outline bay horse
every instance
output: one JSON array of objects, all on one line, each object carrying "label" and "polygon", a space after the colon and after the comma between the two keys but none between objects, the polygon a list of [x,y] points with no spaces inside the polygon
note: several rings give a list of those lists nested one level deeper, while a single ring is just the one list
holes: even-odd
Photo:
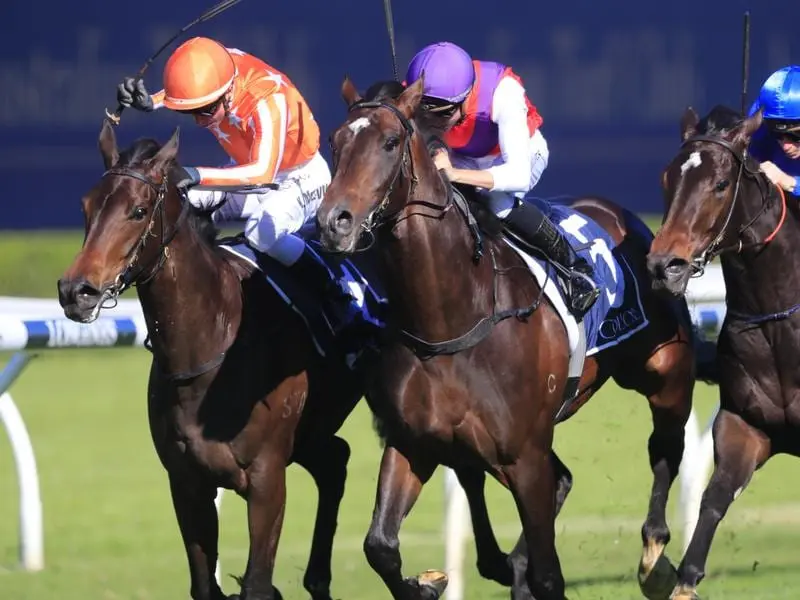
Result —
[{"label": "bay horse", "polygon": [[[521,518],[523,534],[511,560],[514,571],[514,598],[563,599],[565,584],[555,546],[554,518],[564,496],[565,469],[552,451],[554,427],[564,397],[570,349],[564,323],[518,253],[487,223],[479,228],[469,208],[464,206],[434,166],[418,113],[422,90],[422,79],[398,95],[365,102],[347,77],[341,91],[350,112],[346,120],[331,136],[335,173],[317,215],[322,243],[328,251],[354,255],[365,235],[372,236],[382,259],[383,278],[392,311],[377,367],[366,398],[379,422],[385,443],[372,522],[364,543],[367,559],[396,599],[437,598],[442,587],[402,577],[398,535],[402,523],[437,465],[481,468],[511,490]],[[637,390],[649,399],[654,425],[648,446],[653,482],[647,515],[642,530],[643,547],[639,577],[643,589],[659,582],[664,547],[670,539],[665,513],[668,494],[682,459],[685,423],[690,413],[695,376],[694,339],[685,301],[660,298],[645,285],[640,300],[651,323],[617,345],[586,359],[577,397],[559,421],[572,415],[611,377],[624,388]],[[618,251],[640,278],[647,278],[646,258],[652,233],[634,215],[609,201],[591,197],[578,200],[572,206],[603,225]]]},{"label": "bay horse", "polygon": [[209,215],[199,212],[183,199],[173,182],[179,144],[178,129],[164,146],[145,138],[120,153],[112,126],[105,120],[98,140],[106,172],[82,200],[85,223],[84,245],[58,283],[59,299],[66,316],[78,322],[92,322],[103,305],[131,285],[135,285],[145,318],[153,356],[147,394],[150,431],[159,458],[167,473],[173,505],[188,559],[191,597],[196,600],[219,600],[225,597],[214,577],[218,553],[218,519],[214,501],[218,486],[231,489],[246,500],[250,543],[246,572],[240,581],[242,600],[270,600],[282,597],[271,581],[286,501],[285,470],[292,461],[301,465],[312,475],[320,495],[309,561],[302,584],[314,599],[330,600],[332,546],[350,451],[347,442],[335,434],[363,394],[363,374],[347,367],[341,355],[319,355],[302,321],[252,265],[214,244],[216,232]]},{"label": "bay horse", "polygon": [[[253,264],[220,246],[209,213],[199,211],[181,197],[171,178],[179,147],[178,129],[163,147],[153,140],[141,139],[121,153],[112,127],[105,121],[99,137],[99,149],[107,172],[82,200],[86,232],[83,247],[58,283],[59,300],[67,317],[80,322],[94,321],[102,307],[135,284],[146,322],[153,355],[148,384],[149,425],[156,451],[168,475],[173,504],[189,562],[191,596],[196,600],[218,600],[224,597],[214,577],[217,556],[218,522],[214,502],[217,487],[232,489],[247,501],[250,545],[247,569],[242,581],[242,600],[281,598],[271,581],[285,506],[285,468],[294,461],[310,473],[319,489],[319,501],[309,561],[302,584],[314,600],[330,599],[332,545],[350,451],[348,443],[335,434],[364,393],[369,351],[350,370],[344,362],[352,346],[333,347],[324,359],[316,349],[300,315],[292,309]],[[466,468],[455,471],[469,498],[481,575],[509,585],[508,569],[490,526],[483,490],[483,470]],[[368,256],[360,255],[357,267],[374,279]]]},{"label": "bay horse", "polygon": [[662,182],[666,206],[666,214],[647,258],[654,289],[676,296],[684,296],[689,278],[698,274],[717,256],[721,262],[726,289],[726,316],[718,338],[717,359],[720,409],[712,426],[715,466],[701,503],[698,522],[684,556],[669,587],[656,596],[685,600],[698,598],[696,588],[705,575],[706,562],[715,532],[730,506],[749,483],[755,471],[778,453],[800,456],[800,406],[798,399],[797,357],[800,353],[798,301],[800,259],[796,250],[800,244],[800,206],[766,178],[747,150],[752,136],[763,123],[760,111],[746,118],[732,109],[718,104],[702,120],[690,106],[681,118],[681,145],[663,172]]}]

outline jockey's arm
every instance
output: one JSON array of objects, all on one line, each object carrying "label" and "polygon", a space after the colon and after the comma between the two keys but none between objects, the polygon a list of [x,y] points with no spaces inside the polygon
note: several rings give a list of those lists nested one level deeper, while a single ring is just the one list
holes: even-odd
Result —
[{"label": "jockey's arm", "polygon": [[525,96],[525,90],[519,82],[510,77],[505,77],[498,85],[493,96],[493,121],[498,124],[499,145],[504,163],[484,170],[453,169],[451,173],[453,181],[484,188],[493,191],[500,191],[513,193],[529,191],[533,158],[531,153]]},{"label": "jockey's arm", "polygon": [[265,185],[273,182],[284,150],[285,129],[287,120],[286,115],[285,102],[283,94],[273,94],[257,103],[252,115],[253,138],[249,162],[223,168],[201,167],[197,168],[200,181],[196,187],[200,189],[207,188],[236,190],[249,185]]}]

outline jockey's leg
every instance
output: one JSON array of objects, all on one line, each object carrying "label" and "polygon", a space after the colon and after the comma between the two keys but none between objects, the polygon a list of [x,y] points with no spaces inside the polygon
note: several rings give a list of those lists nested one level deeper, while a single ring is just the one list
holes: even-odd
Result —
[{"label": "jockey's leg", "polygon": [[319,155],[281,181],[278,188],[260,193],[258,208],[248,219],[245,228],[245,235],[251,246],[277,260],[291,269],[301,282],[312,287],[315,294],[323,300],[325,312],[334,318],[333,327],[338,329],[350,320],[351,298],[340,285],[326,265],[322,262],[297,233],[305,223],[314,218],[330,179],[330,173],[323,157]]},{"label": "jockey's leg", "polygon": [[488,203],[491,210],[502,219],[509,229],[533,246],[542,250],[549,258],[563,269],[568,279],[567,291],[571,310],[577,319],[581,320],[594,303],[599,295],[600,291],[591,279],[592,269],[590,264],[576,253],[567,239],[544,213],[536,205],[522,200],[518,200],[507,193],[489,193]]}]

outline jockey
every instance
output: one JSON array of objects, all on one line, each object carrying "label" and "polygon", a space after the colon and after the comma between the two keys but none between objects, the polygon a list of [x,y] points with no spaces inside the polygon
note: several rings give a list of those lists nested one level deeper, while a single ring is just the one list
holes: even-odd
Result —
[{"label": "jockey", "polygon": [[547,143],[540,130],[543,120],[529,99],[519,77],[507,66],[494,62],[473,60],[465,50],[450,42],[440,42],[425,47],[412,58],[406,74],[406,84],[410,85],[424,75],[423,108],[427,117],[438,121],[451,152],[441,149],[434,156],[435,164],[454,182],[478,187],[491,211],[529,243],[545,252],[569,276],[567,291],[572,311],[579,321],[597,299],[599,291],[591,279],[591,266],[575,253],[569,242],[538,207],[522,199],[537,183],[547,165],[549,154]]},{"label": "jockey", "polygon": [[800,66],[792,65],[780,69],[768,77],[761,89],[758,97],[751,107],[749,114],[753,116],[760,108],[763,112],[763,124],[752,137],[749,150],[752,156],[761,162],[760,169],[775,185],[796,196],[800,196]]},{"label": "jockey", "polygon": [[192,116],[197,124],[211,132],[231,159],[228,167],[183,167],[177,185],[187,191],[188,202],[201,209],[214,210],[213,221],[246,220],[244,235],[253,248],[272,257],[288,267],[305,282],[310,282],[335,316],[342,316],[347,309],[341,289],[332,284],[330,273],[296,233],[307,222],[313,219],[331,179],[329,167],[319,151],[319,129],[305,100],[287,76],[254,56],[203,37],[195,37],[180,45],[168,59],[163,74],[164,89],[150,96],[141,79],[126,78],[118,87],[119,105],[147,112],[163,107]]}]

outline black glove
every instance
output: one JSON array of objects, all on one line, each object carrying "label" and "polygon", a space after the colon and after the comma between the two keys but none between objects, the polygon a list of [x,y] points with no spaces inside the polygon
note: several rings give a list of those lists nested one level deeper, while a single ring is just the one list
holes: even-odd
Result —
[{"label": "black glove", "polygon": [[154,106],[152,98],[146,89],[142,79],[135,79],[131,77],[126,77],[118,86],[117,99],[120,106],[129,107],[145,112],[150,112],[154,110]]},{"label": "black glove", "polygon": [[188,167],[176,167],[173,174],[176,186],[180,189],[186,190],[200,183],[201,178],[199,172],[196,168]]}]

